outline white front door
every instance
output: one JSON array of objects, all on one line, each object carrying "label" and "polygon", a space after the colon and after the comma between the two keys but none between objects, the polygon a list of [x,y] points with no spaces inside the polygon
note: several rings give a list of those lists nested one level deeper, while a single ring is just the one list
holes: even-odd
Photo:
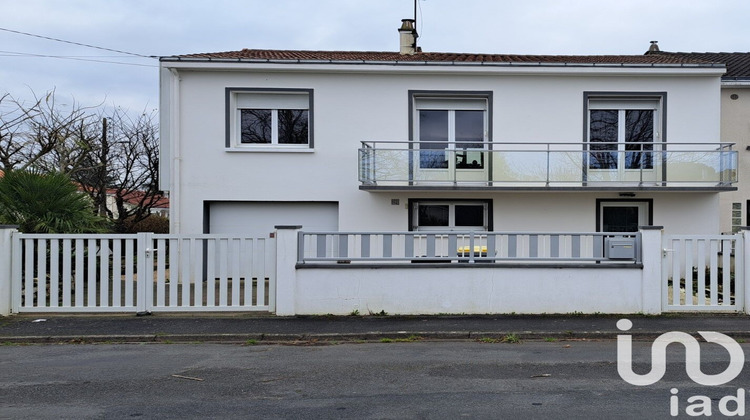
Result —
[{"label": "white front door", "polygon": [[599,215],[599,227],[601,232],[637,232],[639,227],[648,224],[649,203],[644,201],[608,201],[600,203]]}]

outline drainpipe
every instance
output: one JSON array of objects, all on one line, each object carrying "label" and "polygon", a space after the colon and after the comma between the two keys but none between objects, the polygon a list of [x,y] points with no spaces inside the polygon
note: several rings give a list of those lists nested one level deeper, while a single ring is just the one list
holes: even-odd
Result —
[{"label": "drainpipe", "polygon": [[182,158],[181,154],[180,117],[181,113],[180,104],[180,79],[178,71],[175,68],[169,69],[172,77],[169,102],[170,112],[170,137],[171,157],[172,161],[170,166],[171,176],[170,204],[174,202],[176,205],[170,205],[170,233],[183,233],[181,229],[181,210],[180,206],[183,205],[181,194],[181,162]]}]

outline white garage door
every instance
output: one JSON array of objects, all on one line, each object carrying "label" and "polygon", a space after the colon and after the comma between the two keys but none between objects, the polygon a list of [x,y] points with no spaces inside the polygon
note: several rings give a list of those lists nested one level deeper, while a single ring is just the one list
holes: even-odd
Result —
[{"label": "white garage door", "polygon": [[276,225],[301,225],[305,231],[338,231],[338,203],[332,202],[216,202],[209,205],[209,233],[218,233],[241,234],[256,237],[267,237]]}]

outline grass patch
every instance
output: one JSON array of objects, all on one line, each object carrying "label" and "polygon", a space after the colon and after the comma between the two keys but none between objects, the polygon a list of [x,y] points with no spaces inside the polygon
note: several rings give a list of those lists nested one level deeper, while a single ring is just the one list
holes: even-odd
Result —
[{"label": "grass patch", "polygon": [[358,309],[356,309],[352,310],[349,314],[349,316],[360,316],[360,313]]},{"label": "grass patch", "polygon": [[249,339],[244,343],[247,345],[252,345],[250,346],[256,345],[258,344],[258,340],[254,339]]},{"label": "grass patch", "polygon": [[405,338],[398,338],[393,341],[397,342],[412,342],[419,341],[423,339],[423,337],[417,335],[413,335],[413,334]]},{"label": "grass patch", "polygon": [[380,341],[382,343],[392,343],[393,341],[393,339],[389,338],[381,338]]},{"label": "grass patch", "polygon": [[556,342],[559,340],[553,337],[545,337],[544,340],[546,342]]},{"label": "grass patch", "polygon": [[521,342],[520,337],[516,334],[512,333],[507,335],[503,337],[502,342],[514,344],[517,344]]}]

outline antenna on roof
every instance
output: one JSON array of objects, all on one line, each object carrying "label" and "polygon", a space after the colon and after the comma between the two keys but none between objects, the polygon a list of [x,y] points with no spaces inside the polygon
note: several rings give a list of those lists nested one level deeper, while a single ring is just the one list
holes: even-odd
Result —
[{"label": "antenna on roof", "polygon": [[414,0],[414,25],[415,29],[418,28],[417,23],[417,4],[419,0]]},{"label": "antenna on roof", "polygon": [[416,28],[417,9],[419,0],[414,0],[414,19],[401,19],[402,23],[399,29],[400,37],[400,54],[405,55],[411,55],[422,51],[417,45],[418,34]]}]

